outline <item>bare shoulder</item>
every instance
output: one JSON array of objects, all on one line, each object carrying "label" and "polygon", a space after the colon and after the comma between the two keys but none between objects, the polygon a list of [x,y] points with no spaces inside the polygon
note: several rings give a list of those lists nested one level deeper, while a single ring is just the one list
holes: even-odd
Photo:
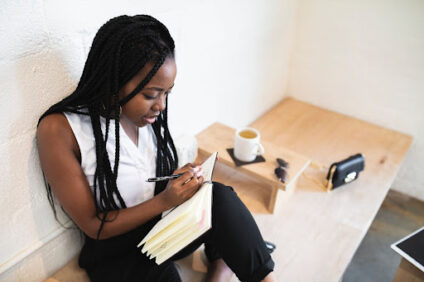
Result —
[{"label": "bare shoulder", "polygon": [[72,132],[72,131],[68,122],[66,118],[63,114],[59,113],[55,113],[47,116],[42,119],[38,127],[37,132],[37,136],[40,136],[40,134],[44,137],[48,137],[53,136],[57,134],[62,134],[67,132],[68,131]]},{"label": "bare shoulder", "polygon": [[38,147],[46,147],[50,148],[54,147],[64,149],[71,149],[79,159],[80,153],[78,144],[71,128],[66,118],[63,114],[59,113],[55,113],[47,116],[42,119],[37,129],[37,139]]},{"label": "bare shoulder", "polygon": [[38,153],[42,170],[45,177],[52,191],[68,214],[81,229],[86,233],[95,234],[91,230],[95,228],[91,226],[92,223],[91,219],[95,217],[96,211],[94,200],[85,174],[81,166],[81,159],[75,151],[79,151],[77,143],[71,127],[66,117],[62,114],[51,114],[42,119],[37,129],[37,141]]}]

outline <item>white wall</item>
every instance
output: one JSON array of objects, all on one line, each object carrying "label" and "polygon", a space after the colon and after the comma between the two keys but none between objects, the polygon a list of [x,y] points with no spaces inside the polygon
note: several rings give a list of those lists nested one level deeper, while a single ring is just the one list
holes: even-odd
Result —
[{"label": "white wall", "polygon": [[175,137],[184,133],[195,134],[216,120],[223,121],[232,126],[246,125],[283,98],[287,84],[288,61],[290,50],[295,10],[294,0],[246,1],[105,1],[1,0],[0,5],[0,149],[3,175],[0,179],[0,205],[3,211],[0,215],[0,281],[39,281],[50,275],[78,252],[81,243],[75,230],[64,230],[55,221],[47,201],[34,139],[38,117],[53,103],[68,94],[76,85],[93,37],[100,25],[110,18],[122,14],[151,14],[161,20],[168,26],[176,41],[178,73],[175,89],[170,97],[170,127]]},{"label": "white wall", "polygon": [[288,94],[297,98],[325,108],[340,112],[392,129],[412,135],[414,142],[394,183],[392,188],[424,200],[424,176],[422,172],[424,167],[424,2],[419,0],[397,1],[393,0],[349,1],[317,0],[299,0],[293,51],[291,58]]}]

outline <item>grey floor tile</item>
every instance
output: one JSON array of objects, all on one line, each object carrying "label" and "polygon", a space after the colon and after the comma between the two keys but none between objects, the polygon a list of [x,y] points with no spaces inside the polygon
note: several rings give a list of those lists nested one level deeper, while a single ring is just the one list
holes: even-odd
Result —
[{"label": "grey floor tile", "polygon": [[401,259],[401,257],[390,248],[391,244],[424,225],[424,202],[415,199],[394,191],[389,192],[366,235],[353,258],[343,277],[343,282],[358,282],[356,281],[367,282],[392,281],[394,277]]}]

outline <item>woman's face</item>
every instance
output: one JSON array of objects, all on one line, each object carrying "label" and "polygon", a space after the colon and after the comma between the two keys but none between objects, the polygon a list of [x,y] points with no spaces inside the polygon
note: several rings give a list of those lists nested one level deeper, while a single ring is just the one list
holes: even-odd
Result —
[{"label": "woman's face", "polygon": [[[132,122],[138,127],[142,127],[155,122],[156,118],[166,107],[166,97],[172,89],[176,75],[176,66],[174,58],[167,58],[157,72],[144,88],[125,104],[122,108],[121,118],[124,118]],[[119,93],[119,99],[121,100],[132,92],[142,81],[153,67],[153,63],[148,63],[126,84],[122,88]]]}]

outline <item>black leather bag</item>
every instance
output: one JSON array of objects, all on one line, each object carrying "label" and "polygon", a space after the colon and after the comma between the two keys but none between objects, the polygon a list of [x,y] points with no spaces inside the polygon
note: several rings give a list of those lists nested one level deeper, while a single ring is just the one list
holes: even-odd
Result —
[{"label": "black leather bag", "polygon": [[326,179],[326,184],[328,192],[329,191],[340,186],[351,182],[357,179],[360,171],[364,170],[365,162],[365,157],[361,154],[356,154],[346,159],[332,164],[329,169]]}]

